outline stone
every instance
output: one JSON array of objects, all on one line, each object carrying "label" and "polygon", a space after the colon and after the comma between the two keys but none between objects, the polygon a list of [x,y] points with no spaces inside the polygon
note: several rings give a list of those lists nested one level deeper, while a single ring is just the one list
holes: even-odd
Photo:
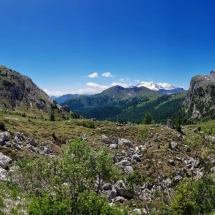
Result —
[{"label": "stone", "polygon": [[87,139],[87,134],[82,134],[81,139],[84,141],[88,140]]},{"label": "stone", "polygon": [[118,147],[118,145],[116,144],[110,144],[110,149],[117,149]]},{"label": "stone", "polygon": [[174,160],[168,160],[168,164],[172,165],[173,167],[175,165]]},{"label": "stone", "polygon": [[203,172],[199,171],[196,172],[196,177],[197,179],[201,179],[203,176],[204,175]]},{"label": "stone", "polygon": [[6,142],[5,143],[6,147],[11,147],[12,145],[13,144],[9,141],[8,141]]},{"label": "stone", "polygon": [[215,165],[215,159],[211,159],[211,164],[214,165]]},{"label": "stone", "polygon": [[113,202],[118,202],[123,203],[126,199],[125,198],[121,196],[116,196],[118,197],[114,198]]},{"label": "stone", "polygon": [[135,215],[133,214],[138,215],[142,215],[142,213],[141,209],[135,208],[137,209],[135,209],[130,213],[128,214],[131,215]]},{"label": "stone", "polygon": [[22,132],[16,132],[14,136],[15,140],[17,137],[19,141],[20,139],[21,141],[26,139]]},{"label": "stone", "polygon": [[13,147],[16,149],[20,150],[21,148],[21,146],[17,143],[13,143]]},{"label": "stone", "polygon": [[2,168],[6,168],[9,164],[10,163],[12,162],[12,159],[5,155],[3,155],[0,151],[0,165]]},{"label": "stone", "polygon": [[135,149],[135,153],[139,154],[146,150],[144,146],[140,145],[141,146],[136,146]]},{"label": "stone", "polygon": [[174,129],[175,127],[171,119],[167,119],[167,127],[171,129]]},{"label": "stone", "polygon": [[109,202],[113,202],[111,201],[117,196],[117,192],[116,189],[111,189],[113,190],[108,190],[106,194],[107,194],[107,199],[108,197]]},{"label": "stone", "polygon": [[131,164],[128,160],[124,159],[125,160],[121,160],[121,161],[117,163],[117,165],[128,166],[132,165]]},{"label": "stone", "polygon": [[132,194],[127,190],[125,185],[123,181],[124,180],[121,180],[117,181],[117,182],[114,187],[115,187],[116,190],[118,195],[126,198],[132,198]]},{"label": "stone", "polygon": [[172,182],[171,179],[168,178],[162,182],[168,187],[171,187],[172,186]]},{"label": "stone", "polygon": [[133,167],[131,166],[125,166],[124,169],[125,173],[130,174],[133,172]]},{"label": "stone", "polygon": [[112,190],[112,184],[111,183],[107,183],[103,185],[102,189],[105,190]]},{"label": "stone", "polygon": [[38,144],[36,142],[33,138],[29,138],[28,143],[29,144],[32,146],[37,147]]},{"label": "stone", "polygon": [[170,144],[170,148],[173,150],[176,150],[178,145],[178,143],[177,142],[173,142],[173,140]]},{"label": "stone", "polygon": [[132,154],[132,159],[138,162],[141,162],[141,159],[138,154],[134,154],[133,156]]},{"label": "stone", "polygon": [[181,175],[178,175],[174,177],[174,182],[178,182],[177,183],[181,181],[183,178]]},{"label": "stone", "polygon": [[126,146],[132,148],[133,148],[133,146],[131,142],[132,141],[130,141],[126,139],[122,138],[118,140],[120,141],[118,143],[121,145]]},{"label": "stone", "polygon": [[185,145],[185,151],[187,152],[191,152],[191,150],[189,146],[187,145]]},{"label": "stone", "polygon": [[108,140],[110,144],[118,144],[119,140],[118,142],[118,138],[114,137],[112,137]]},{"label": "stone", "polygon": [[101,138],[103,139],[101,140],[107,140],[109,138],[107,136],[103,134]]},{"label": "stone", "polygon": [[1,132],[0,135],[0,145],[5,145],[5,141],[9,141],[10,137],[10,133],[8,132]]},{"label": "stone", "polygon": [[7,181],[7,171],[1,167],[0,168],[0,181],[4,181],[3,182]]},{"label": "stone", "polygon": [[199,131],[199,128],[194,128],[192,131],[196,133],[200,132]]}]

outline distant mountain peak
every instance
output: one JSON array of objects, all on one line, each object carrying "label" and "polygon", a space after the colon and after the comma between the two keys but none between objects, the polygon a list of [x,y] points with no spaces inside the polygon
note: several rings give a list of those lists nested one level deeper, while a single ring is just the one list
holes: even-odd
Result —
[{"label": "distant mountain peak", "polygon": [[163,93],[167,94],[171,94],[175,93],[184,92],[185,90],[181,87],[176,87],[171,84],[166,83],[162,83],[146,82],[142,82],[136,87],[145,87],[151,90],[157,91]]}]

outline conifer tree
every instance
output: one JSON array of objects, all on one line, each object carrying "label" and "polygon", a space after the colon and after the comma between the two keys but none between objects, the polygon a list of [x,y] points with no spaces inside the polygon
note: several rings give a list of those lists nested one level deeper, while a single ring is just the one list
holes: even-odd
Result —
[{"label": "conifer tree", "polygon": [[154,122],[154,120],[151,115],[147,110],[146,112],[143,120],[143,124],[153,124]]}]

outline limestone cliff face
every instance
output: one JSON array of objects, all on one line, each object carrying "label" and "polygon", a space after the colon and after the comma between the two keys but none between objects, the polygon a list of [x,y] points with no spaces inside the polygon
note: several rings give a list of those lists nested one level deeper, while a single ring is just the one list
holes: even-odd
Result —
[{"label": "limestone cliff face", "polygon": [[196,119],[203,118],[211,119],[215,118],[215,72],[211,70],[210,75],[200,75],[194,76],[191,80],[189,89],[187,92],[185,100],[185,110],[188,115],[192,118],[198,118]]},{"label": "limestone cliff face", "polygon": [[53,102],[45,92],[36,86],[35,82],[34,84],[31,79],[25,76],[24,76],[17,72],[0,65],[0,108],[3,109],[10,109],[14,110],[19,107],[23,107],[31,109],[32,108],[36,108],[40,110],[46,111],[50,111],[51,109],[51,105]]}]

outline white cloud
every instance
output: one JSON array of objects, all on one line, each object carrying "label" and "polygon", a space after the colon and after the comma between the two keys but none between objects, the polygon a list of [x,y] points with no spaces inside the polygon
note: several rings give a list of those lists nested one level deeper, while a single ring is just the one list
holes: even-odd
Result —
[{"label": "white cloud", "polygon": [[93,73],[88,76],[90,78],[94,78],[98,77],[98,73],[96,72]]},{"label": "white cloud", "polygon": [[116,85],[124,87],[125,88],[129,87],[130,85],[126,83],[114,82],[110,85],[113,86],[118,86]]},{"label": "white cloud", "polygon": [[139,79],[135,79],[135,82],[139,83],[141,81]]},{"label": "white cloud", "polygon": [[118,80],[121,81],[121,82],[125,80],[122,78]]},{"label": "white cloud", "polygon": [[119,82],[114,82],[108,85],[100,85],[96,83],[92,82],[88,82],[87,84],[86,82],[86,87],[84,88],[79,89],[75,90],[65,91],[52,91],[45,89],[44,91],[50,96],[56,96],[58,97],[62,95],[69,94],[96,94],[102,92],[102,91],[114,86],[116,86],[118,85],[123,87],[126,88],[130,86],[131,86],[131,82],[130,84]]},{"label": "white cloud", "polygon": [[109,72],[104,73],[101,75],[104,77],[108,77],[106,78],[110,77],[114,77],[114,75],[113,75]]},{"label": "white cloud", "polygon": [[108,87],[109,86],[101,85],[91,82],[87,83],[86,85],[93,88],[98,88],[102,90],[103,89],[107,89]]}]

